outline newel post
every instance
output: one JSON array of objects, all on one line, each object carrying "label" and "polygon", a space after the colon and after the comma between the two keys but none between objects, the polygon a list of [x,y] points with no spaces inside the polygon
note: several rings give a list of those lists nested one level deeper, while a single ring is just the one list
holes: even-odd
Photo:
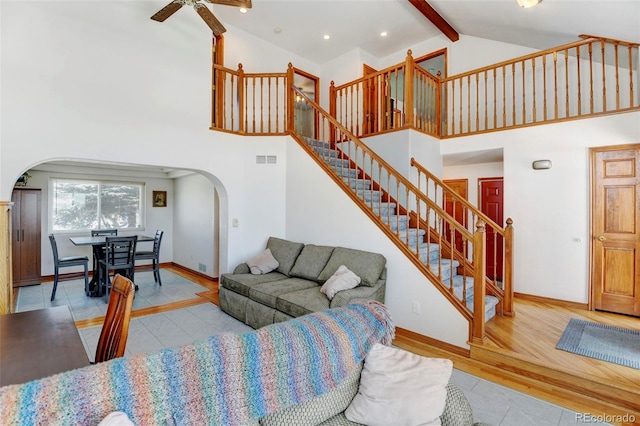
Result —
[{"label": "newel post", "polygon": [[513,308],[513,299],[514,295],[513,282],[513,259],[514,255],[513,250],[514,244],[513,240],[514,236],[513,220],[509,217],[506,221],[505,236],[504,259],[504,274],[503,278],[504,288],[503,315],[512,317],[515,316],[515,312]]},{"label": "newel post", "polygon": [[294,130],[294,123],[295,118],[294,116],[295,112],[294,108],[295,98],[295,94],[293,89],[294,83],[294,71],[292,63],[288,63],[288,66],[286,74],[286,82],[287,104],[287,118],[286,129],[293,134]]},{"label": "newel post", "polygon": [[412,56],[412,51],[408,49],[405,66],[404,91],[404,110],[405,118],[404,125],[413,126],[414,122],[414,72],[415,62]]},{"label": "newel post", "polygon": [[476,232],[474,233],[473,252],[474,276],[474,295],[473,306],[474,304],[472,331],[472,342],[479,343],[483,342],[485,338],[485,294],[486,286],[485,279],[486,275],[485,248],[486,244],[485,231],[485,222],[479,219],[476,225]]},{"label": "newel post", "polygon": [[[335,86],[335,82],[333,80],[330,82],[329,95],[329,112],[331,117],[336,118],[337,110],[337,104],[336,106],[337,98],[337,91]],[[336,133],[335,126],[329,121],[329,141],[331,144],[332,148],[335,148],[335,140],[336,142],[335,133]]]},{"label": "newel post", "polygon": [[239,126],[238,124],[239,133],[245,133],[246,130],[244,126],[245,120],[245,110],[244,79],[244,72],[243,67],[241,63],[239,63],[237,72],[238,76],[238,112]]}]

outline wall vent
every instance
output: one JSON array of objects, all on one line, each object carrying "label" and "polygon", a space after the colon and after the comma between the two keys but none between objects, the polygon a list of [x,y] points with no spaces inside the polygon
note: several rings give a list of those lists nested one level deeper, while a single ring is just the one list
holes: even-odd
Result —
[{"label": "wall vent", "polygon": [[204,272],[206,272],[206,264],[200,263],[199,264],[199,271]]},{"label": "wall vent", "polygon": [[256,164],[277,164],[277,156],[275,155],[256,155]]}]

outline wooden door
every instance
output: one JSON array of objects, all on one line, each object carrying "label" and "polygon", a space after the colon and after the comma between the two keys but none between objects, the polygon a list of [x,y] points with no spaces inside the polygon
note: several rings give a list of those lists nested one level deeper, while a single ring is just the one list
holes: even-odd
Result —
[{"label": "wooden door", "polygon": [[640,224],[640,144],[626,147],[617,147],[595,148],[591,150],[592,202],[591,258],[592,272],[591,276],[592,308],[631,315],[640,316],[640,232],[638,228]]},{"label": "wooden door", "polygon": [[[467,222],[467,209],[460,202],[456,202],[453,197],[449,192],[444,193],[443,207],[446,212],[452,216],[455,220],[466,228]],[[444,180],[443,182],[452,190],[466,200],[468,196],[468,179],[456,179],[454,180]],[[456,231],[453,237],[456,250],[463,254],[467,254],[463,243],[461,234]],[[445,237],[447,241],[451,241],[451,231],[449,225],[445,223]]]},{"label": "wooden door", "polygon": [[[497,177],[495,178],[482,178],[478,179],[480,192],[480,210],[497,224],[504,227],[503,218],[503,177]],[[496,233],[491,227],[486,227],[486,274],[489,278],[501,281],[503,273],[504,242],[502,236]]]},{"label": "wooden door", "polygon": [[27,285],[40,284],[41,278],[41,191],[37,189],[14,189],[12,196],[13,205],[12,216],[13,227],[12,236],[13,280],[13,287]]},{"label": "wooden door", "polygon": [[[365,94],[363,98],[363,109],[364,113],[363,118],[362,135],[374,133],[378,132],[378,87],[379,79],[373,76],[370,78],[365,80],[364,85]],[[372,74],[376,74],[377,70],[364,64],[363,67],[363,76],[365,77]]]}]

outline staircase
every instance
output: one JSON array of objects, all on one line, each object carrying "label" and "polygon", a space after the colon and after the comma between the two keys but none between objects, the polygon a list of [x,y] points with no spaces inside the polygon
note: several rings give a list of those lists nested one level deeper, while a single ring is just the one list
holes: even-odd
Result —
[{"label": "staircase", "polygon": [[[440,245],[431,238],[427,239],[427,230],[412,224],[411,215],[406,213],[407,209],[395,201],[391,201],[388,193],[381,189],[383,186],[366,175],[363,170],[340,149],[333,148],[331,143],[307,137],[301,138],[319,160],[328,166],[329,170],[344,182],[344,186],[360,201],[359,205],[374,214],[387,229],[414,253],[418,253],[420,262],[426,266],[446,287],[450,288],[457,299],[464,300],[464,304],[469,311],[473,313],[474,307],[474,277],[459,274],[460,261],[442,255]],[[486,322],[496,315],[496,307],[500,301],[496,296],[486,295],[484,303],[484,317]]]}]

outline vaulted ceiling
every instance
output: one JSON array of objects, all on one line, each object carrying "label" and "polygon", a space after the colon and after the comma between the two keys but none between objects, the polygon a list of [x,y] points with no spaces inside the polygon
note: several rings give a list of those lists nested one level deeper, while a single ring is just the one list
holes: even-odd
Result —
[{"label": "vaulted ceiling", "polygon": [[[235,7],[206,3],[228,30],[240,29],[317,63],[322,63],[359,47],[377,57],[382,57],[427,39],[442,36],[442,31],[431,22],[412,4],[416,0],[253,0],[253,7],[244,15]],[[577,40],[580,34],[589,34],[640,43],[640,0],[544,0],[537,6],[526,9],[519,7],[515,0],[428,0],[428,4],[459,34],[478,37],[540,49],[549,48]],[[210,34],[210,30],[193,11],[181,11],[160,25],[167,25],[167,31],[180,31],[181,25],[199,26],[203,34]],[[128,2],[132,7],[149,9],[145,12],[150,16],[166,4],[167,0],[155,0],[148,2]],[[325,34],[331,35],[329,40],[322,39]],[[379,34],[384,31],[388,32],[385,38]]]}]

